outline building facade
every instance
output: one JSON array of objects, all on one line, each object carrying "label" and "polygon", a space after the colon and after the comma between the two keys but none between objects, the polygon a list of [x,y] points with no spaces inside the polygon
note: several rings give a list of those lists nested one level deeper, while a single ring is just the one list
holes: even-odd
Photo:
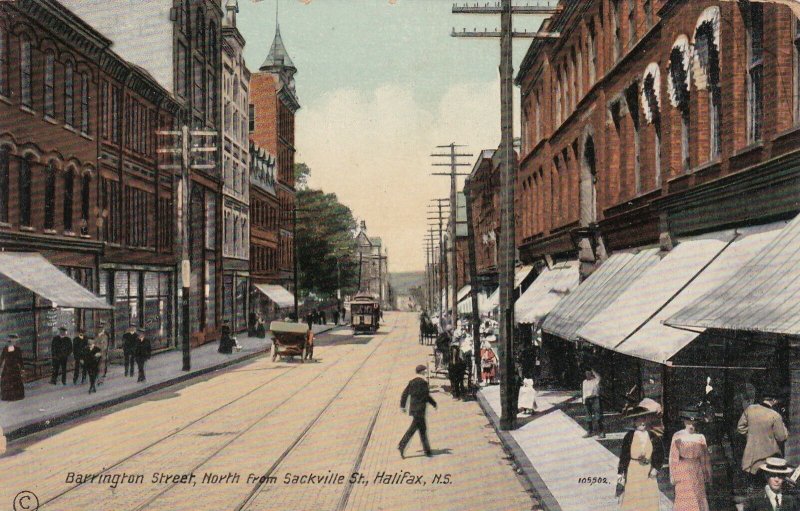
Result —
[{"label": "building facade", "polygon": [[382,307],[387,308],[391,305],[391,300],[388,276],[388,256],[380,238],[368,236],[366,222],[362,220],[360,224],[359,232],[356,237],[359,269],[359,291],[370,294],[379,300]]},{"label": "building facade", "polygon": [[277,269],[273,274],[263,276],[272,284],[279,285],[287,289],[293,289],[294,263],[293,216],[295,205],[294,170],[295,148],[295,114],[300,107],[296,93],[294,76],[297,71],[283,43],[280,28],[276,24],[276,33],[268,55],[258,72],[252,73],[250,85],[250,139],[260,148],[277,158],[275,189],[279,205]]},{"label": "building facade", "polygon": [[237,27],[238,0],[227,0],[225,8],[225,16],[222,29],[222,126],[223,212],[222,232],[223,280],[222,288],[223,298],[223,320],[228,322],[234,332],[245,330],[247,326],[248,301],[250,284],[249,280],[250,238],[250,199],[249,195],[250,173],[249,163],[250,155],[248,120],[249,90],[250,73],[245,64],[242,54],[245,42]]},{"label": "building facade", "polygon": [[[218,339],[221,322],[222,308],[222,165],[221,108],[222,40],[221,31],[223,12],[221,2],[210,0],[156,0],[148,3],[146,8],[130,10],[128,2],[100,0],[61,0],[63,4],[92,26],[106,34],[114,43],[114,51],[133,64],[139,66],[178,101],[180,108],[176,129],[185,124],[193,130],[215,134],[193,136],[192,143],[217,149],[209,153],[193,153],[188,218],[183,219],[183,202],[178,209],[179,233],[185,232],[191,266],[190,305],[190,340],[195,345]],[[166,136],[157,138],[158,147],[181,147],[179,138]]]},{"label": "building facade", "polygon": [[492,292],[498,285],[497,247],[500,229],[499,206],[499,162],[494,156],[495,150],[483,150],[476,161],[470,174],[468,184],[465,188],[464,193],[470,193],[470,214],[474,231],[477,275],[478,282],[474,284],[484,291]]}]

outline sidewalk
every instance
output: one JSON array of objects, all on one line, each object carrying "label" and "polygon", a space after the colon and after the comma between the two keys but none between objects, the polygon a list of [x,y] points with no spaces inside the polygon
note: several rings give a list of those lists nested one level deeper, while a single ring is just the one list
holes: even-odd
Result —
[{"label": "sidewalk", "polygon": [[[72,359],[69,363],[66,386],[61,385],[60,378],[57,385],[51,385],[48,378],[25,384],[25,400],[13,402],[0,402],[0,426],[9,441],[49,428],[95,411],[133,399],[157,390],[225,367],[260,355],[271,348],[269,334],[263,339],[238,335],[237,339],[243,350],[228,355],[217,353],[218,343],[213,342],[191,349],[191,372],[182,372],[182,351],[178,349],[164,352],[154,356],[147,362],[146,369],[147,382],[139,383],[136,377],[125,377],[123,365],[109,365],[105,381],[97,386],[97,393],[88,394],[88,382],[82,385],[72,385]],[[313,326],[316,335],[336,328],[331,324]]]},{"label": "sidewalk", "polygon": [[[538,409],[531,419],[526,415],[519,415],[521,427],[512,431],[497,431],[524,471],[548,511],[616,511],[620,508],[615,495],[617,476],[618,457],[594,438],[582,438],[586,431],[560,408],[575,402],[574,392],[554,391],[540,391],[537,396]],[[501,413],[499,385],[484,387],[478,394],[479,402],[495,428],[499,430],[499,417]],[[661,493],[661,510],[672,510],[672,503],[667,495]],[[623,431],[607,434],[609,441],[622,440]],[[582,481],[583,478],[599,478],[600,484]]]}]

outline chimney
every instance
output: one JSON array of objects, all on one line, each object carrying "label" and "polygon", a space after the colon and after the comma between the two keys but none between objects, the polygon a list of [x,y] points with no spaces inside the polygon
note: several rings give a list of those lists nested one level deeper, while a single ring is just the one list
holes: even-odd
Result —
[{"label": "chimney", "polygon": [[367,228],[366,227],[366,222],[363,220],[361,220],[360,226],[360,230],[365,233],[366,233]]}]

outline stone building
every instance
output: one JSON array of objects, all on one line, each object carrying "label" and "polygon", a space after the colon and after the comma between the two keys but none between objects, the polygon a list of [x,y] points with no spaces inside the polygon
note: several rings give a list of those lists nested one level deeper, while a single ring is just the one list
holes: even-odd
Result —
[{"label": "stone building", "polygon": [[388,307],[391,302],[388,277],[388,256],[380,238],[368,236],[366,222],[362,220],[356,237],[360,284],[359,291],[370,294],[380,301],[382,307]]}]

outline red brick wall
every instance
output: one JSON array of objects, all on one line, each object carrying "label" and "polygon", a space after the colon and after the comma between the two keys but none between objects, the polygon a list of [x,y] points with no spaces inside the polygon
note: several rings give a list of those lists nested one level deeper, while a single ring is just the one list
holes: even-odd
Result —
[{"label": "red brick wall", "polygon": [[278,155],[278,104],[275,78],[268,72],[258,72],[251,75],[249,98],[250,104],[254,105],[255,111],[255,130],[250,132],[250,139],[271,154]]}]

